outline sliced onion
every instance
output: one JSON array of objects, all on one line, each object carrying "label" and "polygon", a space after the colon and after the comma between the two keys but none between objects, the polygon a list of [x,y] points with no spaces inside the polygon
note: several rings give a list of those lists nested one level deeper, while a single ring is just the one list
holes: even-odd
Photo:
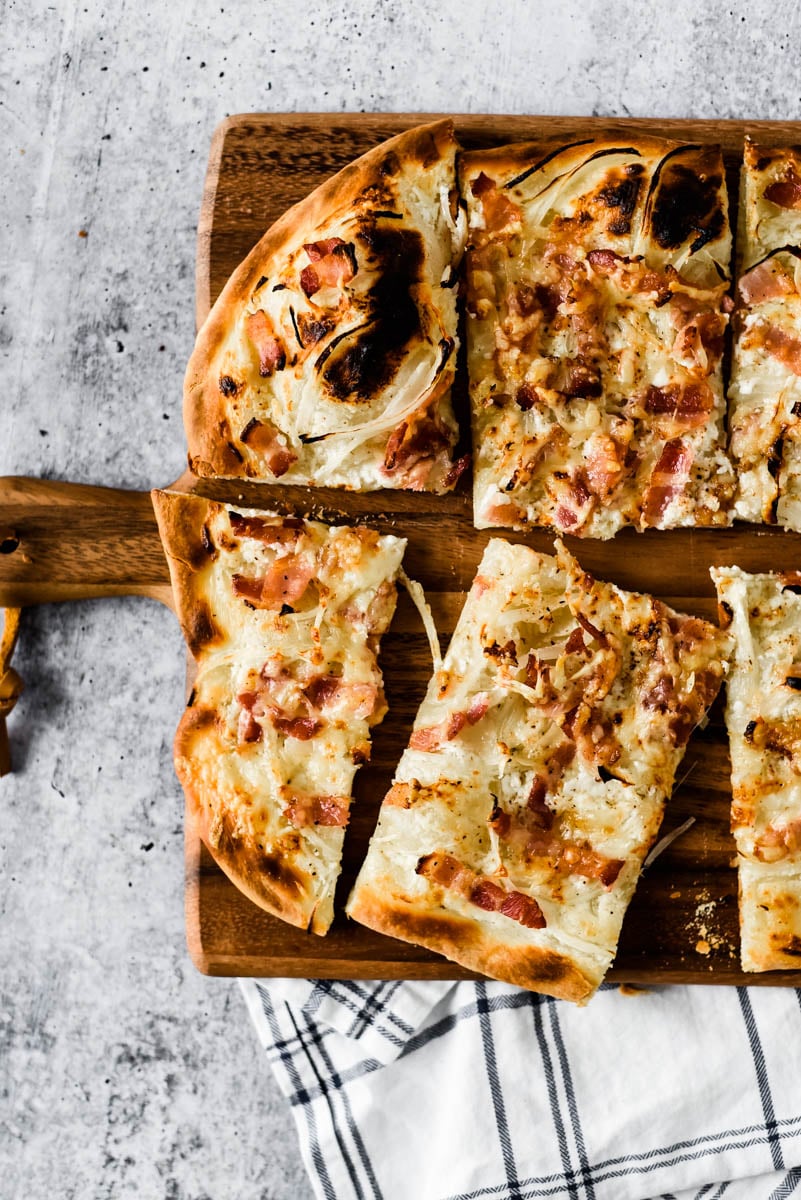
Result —
[{"label": "sliced onion", "polygon": [[430,646],[434,671],[438,672],[442,666],[442,658],[439,640],[431,609],[426,599],[423,587],[420,583],[408,577],[403,569],[399,567],[398,578],[405,588],[416,607],[420,615]]},{"label": "sliced onion", "polygon": [[696,818],[692,816],[675,829],[660,839],[650,852],[644,861],[642,870],[644,870],[674,841],[686,832],[695,822]]}]

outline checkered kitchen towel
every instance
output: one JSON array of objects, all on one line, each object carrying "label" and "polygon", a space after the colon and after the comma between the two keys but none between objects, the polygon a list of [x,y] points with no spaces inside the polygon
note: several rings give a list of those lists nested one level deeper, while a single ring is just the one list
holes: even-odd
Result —
[{"label": "checkered kitchen towel", "polygon": [[603,987],[585,1010],[496,983],[384,983],[242,980],[241,986],[269,1061],[296,1117],[303,1157],[317,1195],[328,1200],[495,1200],[562,1197],[578,1200],[639,1200],[663,1196],[681,1200],[776,1200],[801,1195],[801,992],[783,988],[675,987],[624,995],[612,985]]}]

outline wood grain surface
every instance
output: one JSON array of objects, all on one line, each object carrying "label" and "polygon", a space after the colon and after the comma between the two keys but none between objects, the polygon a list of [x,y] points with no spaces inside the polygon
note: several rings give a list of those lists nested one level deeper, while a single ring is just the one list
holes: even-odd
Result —
[{"label": "wood grain surface", "polygon": [[[373,736],[373,761],[359,772],[334,925],[325,939],[304,933],[266,915],[234,888],[190,829],[186,828],[187,940],[195,965],[209,974],[376,978],[467,978],[469,973],[425,950],[378,935],[345,919],[341,911],[432,670],[428,645],[415,610],[404,595],[381,655],[390,712]],[[729,758],[719,699],[707,727],[693,734],[663,826],[666,833],[693,815],[696,823],[645,872],[625,920],[618,955],[609,979],[622,983],[801,984],[801,971],[743,975],[738,966],[736,851],[729,832]],[[229,275],[273,220],[326,177],[382,139],[437,115],[293,115],[232,116],[214,134],[198,231],[197,317],[200,324]],[[15,479],[0,481],[0,605],[135,592],[170,602],[168,573],[147,495]],[[362,519],[379,530],[401,534],[410,539],[404,568],[424,585],[441,634],[448,638],[490,533],[474,530],[466,480],[457,494],[442,498],[387,492],[359,496],[340,491],[193,479],[188,473],[176,485],[228,502],[343,521]],[[733,529],[619,534],[612,542],[564,539],[587,569],[626,588],[650,591],[683,611],[712,618],[716,609],[708,567],[736,563],[748,570],[801,568],[801,537],[771,528],[739,525]],[[801,128],[791,123],[456,116],[457,135],[467,148],[531,139],[546,145],[583,137],[645,132],[687,141],[716,141],[724,146],[734,210],[739,162],[745,130],[769,144],[800,141]],[[542,531],[509,538],[549,553],[553,538]],[[467,429],[466,391],[463,378],[457,388],[456,409]]]}]

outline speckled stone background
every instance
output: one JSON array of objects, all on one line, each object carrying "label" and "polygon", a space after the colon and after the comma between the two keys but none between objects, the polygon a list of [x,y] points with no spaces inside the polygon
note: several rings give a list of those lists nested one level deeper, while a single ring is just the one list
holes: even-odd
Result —
[{"label": "speckled stone background", "polygon": [[[227,113],[259,110],[424,110],[801,118],[800,9],[795,0],[752,0],[747,4],[602,0],[492,3],[469,0],[232,4],[177,0],[153,4],[0,0],[0,471],[144,489],[176,478],[185,459],[179,407],[183,367],[192,345],[195,226],[211,132]],[[182,904],[182,799],[171,768],[170,743],[183,699],[183,648],[175,619],[152,601],[120,600],[27,610],[16,663],[28,687],[9,724],[17,773],[0,783],[0,1196],[11,1199],[115,1197],[303,1200],[312,1193],[299,1163],[292,1120],[257,1049],[236,985],[198,976],[184,951]]]}]

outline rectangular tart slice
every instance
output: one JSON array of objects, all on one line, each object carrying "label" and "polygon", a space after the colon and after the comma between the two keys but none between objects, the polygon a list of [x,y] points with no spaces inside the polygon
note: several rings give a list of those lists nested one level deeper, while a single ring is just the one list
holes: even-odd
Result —
[{"label": "rectangular tart slice", "polygon": [[153,500],[170,570],[177,613],[190,651],[197,663],[197,678],[175,738],[175,766],[199,834],[222,869],[257,905],[293,924],[322,935],[330,925],[355,772],[370,755],[370,730],[387,712],[377,658],[379,640],[391,621],[396,602],[396,580],[406,542],[362,527],[330,527],[319,522],[229,506],[196,496],[156,491]]},{"label": "rectangular tart slice", "polygon": [[468,967],[520,986],[584,1004],[597,988],[614,956],[622,921],[646,855],[656,837],[687,739],[720,688],[728,637],[703,620],[675,613],[658,600],[591,579],[560,545],[557,559],[496,538],[489,543],[440,670],[432,678],[347,907],[348,915],[374,929],[428,947]]},{"label": "rectangular tart slice", "polygon": [[474,450],[474,519],[478,528],[541,525],[581,536],[608,538],[626,524],[639,528],[729,524],[733,477],[726,455],[721,360],[727,321],[731,242],[724,171],[719,147],[687,145],[639,136],[630,141],[584,141],[547,151],[536,143],[463,154],[460,179],[468,207],[466,331]]},{"label": "rectangular tart slice", "polygon": [[747,521],[775,524],[801,532],[801,152],[798,148],[768,149],[747,139],[741,178],[739,237],[740,272],[734,321],[735,339],[729,398],[730,453],[737,473],[735,516]]},{"label": "rectangular tart slice", "polygon": [[730,624],[735,644],[733,666],[727,682],[727,722],[731,754],[733,799],[730,824],[737,844],[742,969],[753,972],[780,969],[798,969],[801,965],[801,594],[801,575],[795,572],[783,574],[749,574],[736,567],[713,569],[723,619]]}]

